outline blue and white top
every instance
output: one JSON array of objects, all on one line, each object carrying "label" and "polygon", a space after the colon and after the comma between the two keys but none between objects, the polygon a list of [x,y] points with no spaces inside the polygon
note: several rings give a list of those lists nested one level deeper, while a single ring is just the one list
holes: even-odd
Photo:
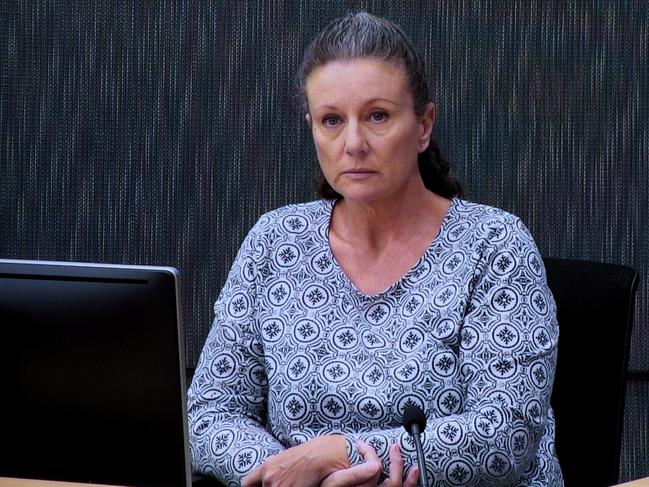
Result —
[{"label": "blue and white top", "polygon": [[230,485],[240,485],[241,478],[274,454],[321,434],[340,433],[346,436],[351,464],[363,462],[354,442],[361,439],[373,446],[387,467],[389,444],[400,442],[407,470],[417,461],[412,441],[401,425],[401,413],[406,405],[416,404],[426,412],[427,425],[422,437],[428,477],[436,486],[474,485],[561,486],[563,481],[554,446],[554,416],[549,404],[555,369],[558,335],[555,303],[546,283],[544,266],[531,235],[519,218],[498,209],[454,198],[435,239],[415,265],[404,276],[379,295],[367,296],[356,288],[336,262],[327,239],[334,201],[324,200],[284,207],[263,215],[246,237],[215,305],[215,318],[188,393],[191,453],[195,470],[218,478]]}]

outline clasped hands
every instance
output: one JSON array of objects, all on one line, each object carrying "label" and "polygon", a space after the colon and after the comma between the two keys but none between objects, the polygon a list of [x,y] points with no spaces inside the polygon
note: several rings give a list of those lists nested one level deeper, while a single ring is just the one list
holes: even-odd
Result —
[{"label": "clasped hands", "polygon": [[325,435],[316,437],[300,445],[288,449],[270,458],[243,479],[242,487],[377,487],[417,487],[419,471],[417,466],[411,469],[404,482],[403,477],[403,460],[398,443],[392,445],[389,454],[390,460],[389,477],[378,485],[378,481],[383,468],[382,463],[375,450],[370,445],[358,441],[357,446],[364,458],[365,462],[354,467],[350,467],[344,435]]}]

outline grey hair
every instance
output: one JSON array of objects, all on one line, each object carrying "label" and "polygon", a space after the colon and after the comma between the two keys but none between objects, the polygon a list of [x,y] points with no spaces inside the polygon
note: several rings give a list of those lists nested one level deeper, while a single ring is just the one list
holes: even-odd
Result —
[{"label": "grey hair", "polygon": [[[302,64],[298,72],[297,87],[303,113],[308,113],[308,99],[306,95],[306,82],[312,71],[333,61],[344,61],[367,58],[398,63],[403,68],[412,98],[414,111],[419,116],[423,115],[429,101],[428,87],[425,74],[425,65],[423,59],[400,27],[389,20],[377,17],[365,12],[348,14],[330,23],[314,38],[305,51]],[[425,185],[430,191],[448,198],[461,194],[461,184],[450,175],[450,165],[441,155],[439,148],[431,136],[428,148],[418,156],[420,174]],[[327,199],[338,199],[343,197],[331,187],[318,165],[315,180],[317,194]]]},{"label": "grey hair", "polygon": [[413,99],[415,111],[419,116],[423,114],[429,99],[423,59],[399,26],[385,19],[377,17],[366,12],[348,14],[330,23],[315,37],[305,51],[302,64],[298,73],[298,93],[304,114],[308,112],[308,102],[306,94],[306,81],[313,70],[332,61],[346,61],[364,58],[371,58],[386,61],[398,62],[404,70]]}]

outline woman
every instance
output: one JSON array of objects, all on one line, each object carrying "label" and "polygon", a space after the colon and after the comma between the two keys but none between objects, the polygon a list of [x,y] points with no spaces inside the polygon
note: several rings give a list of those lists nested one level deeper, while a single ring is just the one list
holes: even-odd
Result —
[{"label": "woman", "polygon": [[554,302],[547,286],[542,262],[531,236],[519,219],[504,211],[459,200],[459,184],[449,176],[449,169],[431,140],[436,107],[429,101],[422,60],[398,26],[363,12],[335,20],[316,37],[306,51],[300,75],[300,86],[322,173],[318,188],[323,200],[281,208],[262,216],[245,239],[215,307],[215,323],[207,339],[189,393],[190,436],[195,470],[244,486],[293,485],[359,485],[416,486],[417,474],[412,443],[401,426],[401,413],[407,404],[420,405],[429,420],[422,436],[428,478],[436,485],[563,485],[554,447],[554,418],[549,404],[555,365],[558,334]]}]

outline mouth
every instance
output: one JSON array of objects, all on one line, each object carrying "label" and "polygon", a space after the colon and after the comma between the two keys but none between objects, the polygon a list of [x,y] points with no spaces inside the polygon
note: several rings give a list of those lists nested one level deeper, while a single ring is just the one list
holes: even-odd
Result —
[{"label": "mouth", "polygon": [[369,174],[376,173],[377,171],[370,169],[362,168],[358,168],[356,169],[351,169],[343,172],[343,174]]},{"label": "mouth", "polygon": [[355,169],[342,172],[344,176],[351,179],[364,179],[372,176],[373,175],[377,174],[377,172],[372,170],[363,168]]}]

